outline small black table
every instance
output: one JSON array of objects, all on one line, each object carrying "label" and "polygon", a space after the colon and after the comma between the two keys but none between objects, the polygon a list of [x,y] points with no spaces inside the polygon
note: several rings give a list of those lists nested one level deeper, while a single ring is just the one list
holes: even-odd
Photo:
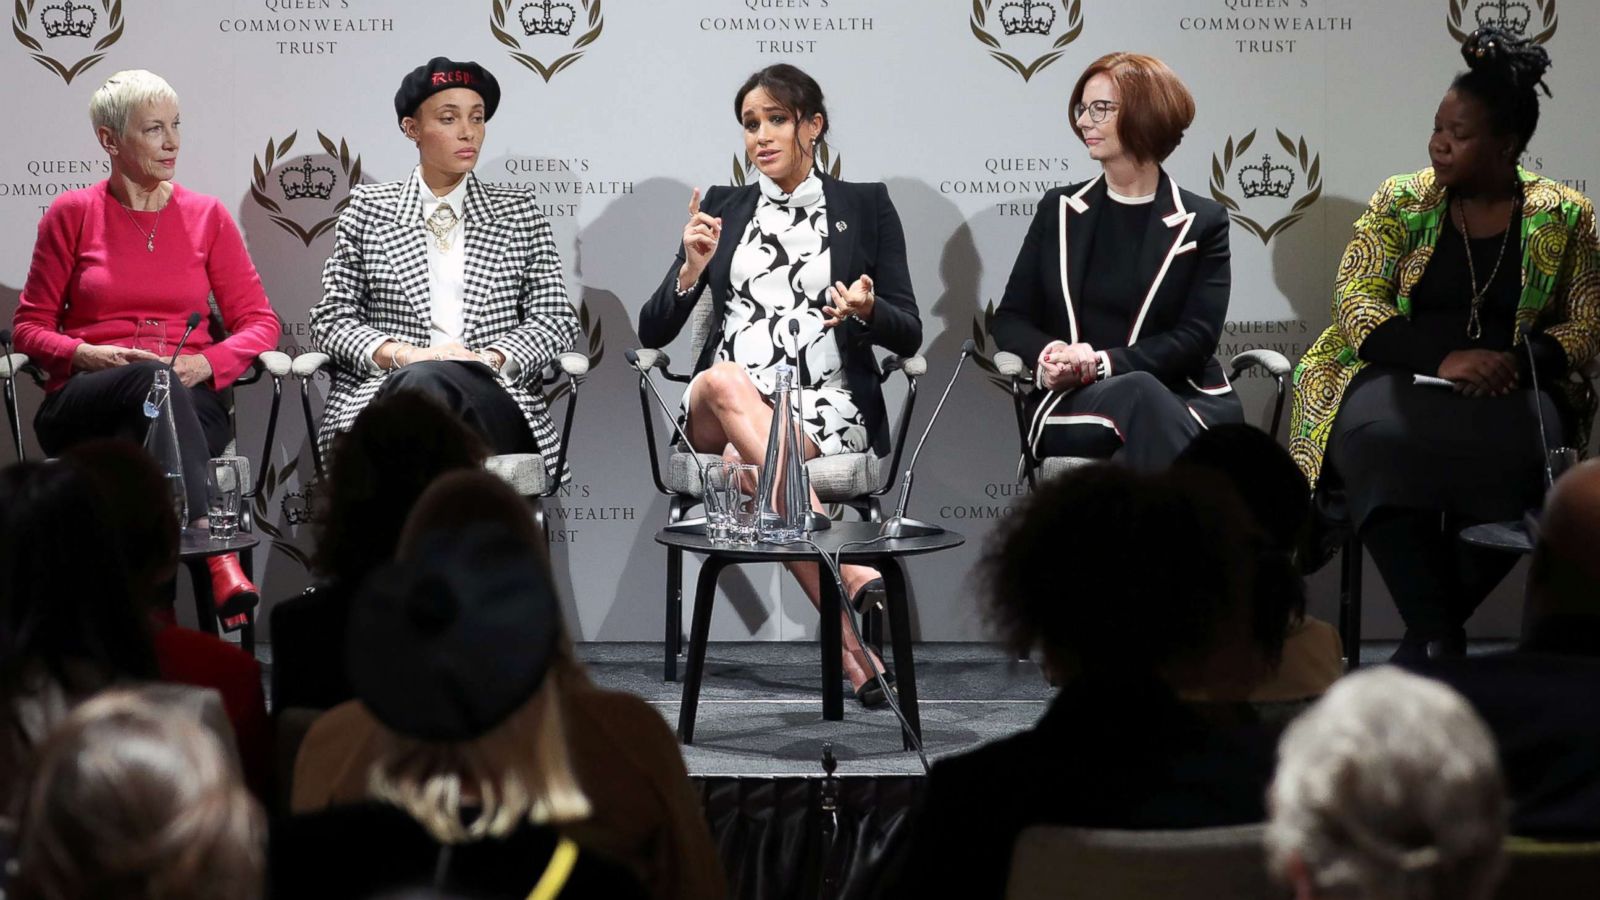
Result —
[{"label": "small black table", "polygon": [[[683,523],[661,529],[656,536],[657,543],[705,556],[696,590],[678,731],[682,743],[691,745],[717,581],[725,567],[747,563],[784,563],[792,561],[821,561],[816,550],[806,543],[737,545],[713,542],[703,534],[703,524]],[[933,536],[886,540],[846,549],[839,562],[876,567],[884,577],[897,693],[901,708],[919,740],[921,734],[902,558],[952,549],[964,543],[964,536],[949,531]],[[830,574],[824,571],[821,578],[820,638],[824,720],[843,719],[842,626],[840,616],[843,601]],[[845,543],[873,539],[878,533],[878,522],[835,522],[829,530],[812,533],[811,538],[831,556]],[[905,746],[910,749],[910,737],[905,736]]]},{"label": "small black table", "polygon": [[[204,565],[207,558],[230,553],[248,552],[260,544],[260,540],[251,532],[239,531],[232,539],[222,540],[212,539],[207,529],[187,527],[180,530],[179,561],[189,569],[196,609],[197,630],[214,634],[220,634],[208,566]],[[254,649],[254,612],[249,621],[241,630],[241,647],[252,654]],[[254,577],[247,562],[246,577]]]}]

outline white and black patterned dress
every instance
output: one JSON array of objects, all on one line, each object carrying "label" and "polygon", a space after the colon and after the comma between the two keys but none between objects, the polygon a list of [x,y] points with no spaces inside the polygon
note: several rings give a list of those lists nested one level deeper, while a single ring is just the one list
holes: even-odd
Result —
[{"label": "white and black patterned dress", "polygon": [[[822,182],[814,172],[789,195],[763,174],[759,178],[761,196],[749,224],[731,258],[731,291],[715,360],[740,363],[764,396],[772,396],[776,366],[796,359],[803,392],[802,427],[823,455],[863,451],[871,444],[864,419],[844,383],[843,361],[835,335],[823,327],[831,274],[828,221]],[[791,336],[789,321],[799,322],[798,336]]]}]

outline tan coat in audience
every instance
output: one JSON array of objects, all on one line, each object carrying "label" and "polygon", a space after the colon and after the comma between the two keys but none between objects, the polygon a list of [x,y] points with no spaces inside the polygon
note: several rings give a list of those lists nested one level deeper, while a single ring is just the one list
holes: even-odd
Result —
[{"label": "tan coat in audience", "polygon": [[[595,811],[591,819],[567,829],[580,844],[631,866],[656,899],[726,897],[725,881],[700,802],[689,780],[676,740],[660,714],[634,695],[599,689],[580,677],[563,677],[562,696],[566,735],[579,780]],[[291,796],[291,812],[300,813],[367,799],[367,771],[380,752],[382,727],[357,700],[334,707],[313,724],[297,755]]]}]

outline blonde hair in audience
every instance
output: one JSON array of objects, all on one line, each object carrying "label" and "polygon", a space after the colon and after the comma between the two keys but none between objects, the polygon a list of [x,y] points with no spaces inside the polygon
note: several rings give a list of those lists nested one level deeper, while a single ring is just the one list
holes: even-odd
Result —
[{"label": "blonde hair in audience", "polygon": [[560,825],[588,818],[592,809],[574,773],[566,740],[555,682],[548,678],[531,699],[492,731],[471,741],[453,743],[429,742],[386,732],[385,747],[369,773],[369,795],[404,810],[442,843],[456,844],[512,834],[523,821],[539,824]]},{"label": "blonde hair in audience", "polygon": [[1502,843],[1507,829],[1507,803],[1495,744],[1485,725],[1461,697],[1444,685],[1388,666],[1347,676],[1288,728],[1280,744],[1278,769],[1269,794],[1270,817],[1266,837],[1272,871],[1285,874],[1295,853],[1302,859],[1318,897],[1376,900],[1473,900],[1490,897],[1503,867]]},{"label": "blonde hair in audience", "polygon": [[72,898],[120,897],[176,900],[257,900],[263,891],[265,824],[260,808],[243,785],[234,760],[215,735],[190,718],[126,690],[110,690],[80,704],[44,744],[25,814],[18,856],[20,864],[13,897],[23,900],[68,900]]}]

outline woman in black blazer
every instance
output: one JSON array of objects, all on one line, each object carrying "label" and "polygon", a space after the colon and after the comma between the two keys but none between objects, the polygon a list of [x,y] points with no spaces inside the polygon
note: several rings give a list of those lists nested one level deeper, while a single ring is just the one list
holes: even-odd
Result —
[{"label": "woman in black blazer", "polygon": [[1072,92],[1073,128],[1104,172],[1088,182],[1046,192],[1017,259],[991,330],[998,346],[1035,364],[1037,389],[1030,399],[1028,440],[1037,456],[1117,457],[1137,469],[1164,469],[1202,427],[1243,420],[1242,409],[1214,353],[1226,314],[1230,288],[1228,218],[1223,206],[1177,187],[1160,164],[1176,148],[1195,113],[1193,97],[1165,63],[1143,54],[1113,53],[1089,65]]},{"label": "woman in black blazer", "polygon": [[[832,179],[815,167],[815,150],[829,127],[821,89],[812,78],[793,66],[780,63],[753,74],[737,92],[734,110],[744,130],[746,153],[760,172],[755,183],[735,188],[711,187],[702,206],[696,189],[676,259],[640,315],[639,335],[643,345],[660,348],[675,337],[709,287],[714,310],[685,403],[689,439],[697,451],[762,460],[770,427],[774,368],[784,362],[796,366],[803,391],[802,418],[807,457],[843,452],[889,453],[889,435],[874,345],[900,355],[913,355],[921,344],[921,327],[906,262],[903,230],[883,183],[853,184]],[[887,701],[872,682],[866,651],[846,628],[844,668],[863,703],[872,706]],[[878,572],[867,567],[844,566],[845,590],[858,609],[884,590]],[[795,564],[789,567],[813,603],[819,602],[817,565]]]}]

